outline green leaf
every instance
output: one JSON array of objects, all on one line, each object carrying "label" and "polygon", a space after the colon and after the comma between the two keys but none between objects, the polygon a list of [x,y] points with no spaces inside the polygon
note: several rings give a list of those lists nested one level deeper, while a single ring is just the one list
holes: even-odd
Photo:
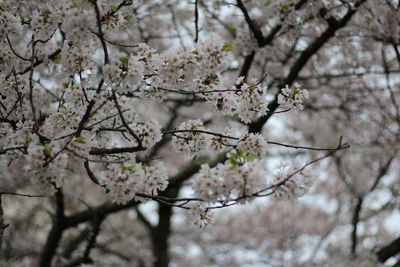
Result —
[{"label": "green leaf", "polygon": [[222,51],[230,51],[234,50],[234,48],[232,44],[228,42],[225,42],[222,48]]},{"label": "green leaf", "polygon": [[43,12],[42,10],[42,14],[44,19],[48,19],[50,14],[52,13],[48,10],[44,10]]},{"label": "green leaf", "polygon": [[236,27],[231,26],[227,26],[227,28],[232,34],[236,34],[237,30]]},{"label": "green leaf", "polygon": [[237,167],[238,165],[238,164],[235,160],[231,159],[229,159],[228,161],[228,165],[229,164],[234,167]]},{"label": "green leaf", "polygon": [[242,158],[245,157],[245,155],[246,155],[244,150],[243,149],[239,149],[237,154],[239,158],[240,157]]},{"label": "green leaf", "polygon": [[26,137],[24,141],[24,146],[27,146],[31,143],[32,139],[28,137]]},{"label": "green leaf", "polygon": [[192,127],[192,130],[198,130],[203,126],[199,124],[195,125]]},{"label": "green leaf", "polygon": [[247,161],[253,161],[255,158],[256,157],[247,157]]},{"label": "green leaf", "polygon": [[121,57],[119,58],[120,62],[124,65],[127,65],[129,60],[129,58],[127,57]]},{"label": "green leaf", "polygon": [[286,4],[282,4],[284,5],[281,5],[281,12],[285,12],[289,11],[290,7],[290,6]]},{"label": "green leaf", "polygon": [[75,61],[75,63],[76,65],[81,67],[83,62],[83,59],[81,58],[77,58]]},{"label": "green leaf", "polygon": [[52,62],[56,64],[60,64],[61,62],[61,54],[60,53],[56,55],[52,60]]},{"label": "green leaf", "polygon": [[111,6],[111,11],[114,12],[118,11],[118,7],[116,6]]},{"label": "green leaf", "polygon": [[49,156],[51,154],[52,150],[52,148],[48,146],[43,146],[43,151],[45,155]]},{"label": "green leaf", "polygon": [[75,142],[80,143],[85,143],[85,138],[81,136],[79,138],[78,136],[75,140]]},{"label": "green leaf", "polygon": [[126,169],[131,172],[134,171],[135,167],[134,165],[129,165],[131,166],[127,166]]}]

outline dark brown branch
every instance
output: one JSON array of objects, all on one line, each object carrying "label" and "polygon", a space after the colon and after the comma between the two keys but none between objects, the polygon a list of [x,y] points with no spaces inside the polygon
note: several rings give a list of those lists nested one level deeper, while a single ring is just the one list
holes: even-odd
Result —
[{"label": "dark brown branch", "polygon": [[82,257],[76,259],[64,266],[66,267],[81,266],[81,264],[93,264],[93,260],[90,257],[90,252],[94,247],[95,249],[96,241],[97,237],[100,232],[100,226],[104,218],[99,217],[95,217],[92,223],[92,231],[91,235],[90,235],[83,254]]},{"label": "dark brown branch", "polygon": [[[85,113],[82,118],[78,125],[77,132],[76,130],[75,137],[79,137],[80,136],[85,124],[90,117],[91,116],[91,112],[95,104],[96,103],[95,98],[92,98],[89,103],[86,109]],[[96,94],[100,93],[102,87],[104,83],[104,79],[101,79],[98,85],[98,87],[96,91]]]},{"label": "dark brown branch", "polygon": [[382,248],[377,252],[378,260],[383,263],[388,259],[394,256],[400,252],[400,237],[398,237],[398,238],[394,240],[389,244]]},{"label": "dark brown branch", "polygon": [[135,48],[139,46],[137,45],[129,45],[121,44],[108,40],[105,38],[103,38],[105,42],[106,42],[115,46],[118,46],[128,48]]},{"label": "dark brown branch", "polygon": [[22,194],[23,193],[7,192],[2,191],[1,190],[0,195],[10,195],[14,196],[27,197],[48,197],[46,196],[38,195]]},{"label": "dark brown branch", "polygon": [[359,197],[359,194],[354,186],[348,181],[347,176],[343,170],[342,167],[342,162],[340,157],[335,157],[335,162],[339,176],[339,177],[347,187],[352,195],[355,197]]},{"label": "dark brown branch", "polygon": [[105,16],[103,16],[101,20],[103,23],[106,19],[106,17],[114,16],[121,8],[125,6],[129,6],[133,4],[133,0],[123,0],[120,4],[113,9],[107,12]]},{"label": "dark brown branch", "polygon": [[[161,140],[153,146],[149,154],[148,155],[148,159],[150,159],[150,160],[155,156],[156,156],[159,151],[168,143],[169,139],[168,137],[164,136],[163,136]],[[178,117],[178,111],[179,109],[182,105],[182,103],[176,103],[172,109],[171,111],[172,115],[169,120],[163,128],[167,130],[173,129],[172,128],[175,122]]]},{"label": "dark brown branch", "polygon": [[53,219],[53,224],[51,229],[48,235],[47,239],[40,256],[39,267],[50,267],[52,260],[55,255],[58,245],[62,237],[63,232],[65,228],[64,200],[64,196],[60,188],[56,193],[56,213]]},{"label": "dark brown branch", "polygon": [[89,163],[89,162],[87,159],[84,163],[84,166],[89,177],[95,184],[100,185],[100,184],[97,178],[93,173],[90,168]]},{"label": "dark brown branch", "polygon": [[346,143],[341,146],[342,147],[330,148],[321,148],[302,146],[292,145],[280,143],[269,141],[266,142],[269,144],[271,144],[286,147],[297,149],[301,149],[319,151],[336,151],[344,149],[350,148],[350,145]]},{"label": "dark brown branch", "polygon": [[358,223],[360,218],[360,214],[362,207],[363,201],[363,197],[359,197],[358,199],[357,197],[357,203],[355,207],[353,212],[352,223],[353,229],[351,233],[351,254],[354,255],[356,251],[357,243],[357,235]]},{"label": "dark brown branch", "polygon": [[122,123],[124,126],[128,131],[135,139],[138,145],[137,144],[137,148],[141,150],[144,150],[147,149],[142,146],[142,142],[138,135],[131,129],[126,121],[118,101],[116,94],[114,90],[112,90],[112,96],[120,118]]},{"label": "dark brown branch", "polygon": [[92,0],[90,1],[94,6],[96,17],[98,31],[96,34],[100,40],[103,49],[104,57],[104,64],[108,64],[109,62],[109,57],[108,52],[107,45],[104,39],[104,34],[103,34],[101,17],[100,12],[98,5],[97,0]]},{"label": "dark brown branch", "polygon": [[194,12],[195,18],[195,37],[194,42],[197,43],[199,38],[199,30],[198,23],[199,19],[198,4],[198,0],[195,0],[195,8]]},{"label": "dark brown branch", "polygon": [[74,238],[67,244],[62,255],[63,255],[63,257],[67,259],[71,258],[72,253],[78,248],[79,244],[81,244],[87,237],[90,233],[90,232],[89,228],[85,228]]},{"label": "dark brown branch", "polygon": [[124,147],[106,148],[92,148],[89,153],[91,155],[106,155],[124,153],[131,153],[141,151],[143,151],[147,149],[139,146],[134,146],[136,147]]},{"label": "dark brown branch", "polygon": [[34,36],[32,36],[31,45],[31,57],[30,61],[31,61],[29,77],[29,100],[31,108],[33,119],[36,123],[36,113],[33,98],[33,76],[35,65],[34,66],[35,60],[35,47]]},{"label": "dark brown branch", "polygon": [[4,223],[4,215],[2,205],[2,195],[0,192],[0,251],[1,249],[3,238],[4,229],[6,228],[6,227]]},{"label": "dark brown branch", "polygon": [[10,48],[13,54],[19,58],[24,61],[31,61],[31,59],[29,59],[25,58],[20,55],[14,50],[10,40],[9,39],[8,35],[6,35],[6,38]]},{"label": "dark brown branch", "polygon": [[392,45],[395,52],[396,56],[399,66],[400,66],[400,51],[399,53],[398,45],[394,42],[392,42]]},{"label": "dark brown branch", "polygon": [[155,255],[156,259],[154,266],[161,267],[169,267],[169,244],[168,239],[170,235],[171,231],[171,225],[172,207],[167,205],[159,205],[158,213],[159,217],[159,222],[157,226],[154,230],[152,237],[153,245],[153,254]]},{"label": "dark brown branch", "polygon": [[378,185],[382,178],[386,175],[390,168],[390,166],[394,158],[395,157],[390,157],[383,166],[380,166],[378,174],[374,182],[371,187],[370,186],[369,192],[372,192]]},{"label": "dark brown branch", "polygon": [[[48,56],[47,55],[48,59],[52,60],[56,58],[61,52],[61,49],[57,49],[57,50],[53,52],[53,53]],[[28,73],[31,69],[31,65],[23,70],[16,73],[14,74],[17,75],[22,75]],[[36,60],[33,65],[33,67],[36,67],[44,62],[44,59],[39,59],[41,60]],[[11,73],[8,75],[7,75],[5,79],[7,80],[11,75]]]},{"label": "dark brown branch", "polygon": [[78,212],[65,218],[65,223],[64,225],[65,229],[72,227],[74,227],[81,223],[83,223],[92,220],[97,216],[106,216],[113,213],[134,207],[134,206],[138,205],[138,201],[132,200],[125,204],[107,203],[86,211]]},{"label": "dark brown branch", "polygon": [[151,234],[154,229],[153,225],[151,223],[143,214],[136,205],[135,209],[137,216],[137,217],[146,227],[150,232]]},{"label": "dark brown branch", "polygon": [[187,95],[205,94],[213,93],[226,92],[236,92],[239,90],[237,89],[229,89],[217,90],[199,91],[189,91],[179,90],[169,89],[165,88],[157,87],[157,89],[168,92],[180,94]]},{"label": "dark brown branch", "polygon": [[[303,51],[292,67],[288,75],[284,81],[279,84],[278,88],[282,88],[286,85],[291,85],[295,81],[298,76],[300,72],[307,63],[312,56],[319,51],[319,50],[329,39],[333,37],[338,30],[344,27],[356,12],[359,6],[367,0],[361,0],[356,2],[353,9],[349,9],[344,17],[338,21],[334,20],[330,20],[327,28],[314,42],[309,45],[307,49]],[[249,124],[249,132],[256,133],[261,131],[263,126],[273,114],[268,114]],[[280,93],[280,89],[273,101],[269,103],[268,107],[269,111],[275,111],[279,107],[278,100],[278,94]]]},{"label": "dark brown branch", "polygon": [[[216,136],[221,138],[225,138],[230,139],[239,140],[239,138],[234,137],[214,132],[203,130],[174,130],[172,131],[164,131],[163,134],[171,134],[175,135],[177,133],[188,133],[186,132],[195,133],[199,133]],[[181,136],[176,136],[179,137]]]},{"label": "dark brown branch", "polygon": [[261,30],[254,22],[250,17],[250,16],[245,6],[241,0],[237,0],[237,5],[242,12],[245,18],[245,20],[250,30],[254,36],[258,43],[259,47],[262,47],[264,42],[264,37]]},{"label": "dark brown branch", "polygon": [[257,52],[253,51],[248,55],[246,56],[242,65],[239,75],[239,77],[243,77],[247,78],[249,72],[251,68],[252,64],[254,60],[254,57],[256,53]]},{"label": "dark brown branch", "polygon": [[334,74],[330,73],[327,73],[312,75],[298,76],[297,80],[322,79],[331,79],[347,77],[353,76],[360,77],[368,75],[384,75],[388,73],[390,74],[393,73],[400,73],[400,69],[392,69],[394,70],[380,71],[375,71],[355,72],[346,72]]},{"label": "dark brown branch", "polygon": [[89,239],[82,258],[81,263],[93,263],[93,260],[90,259],[90,251],[94,248],[98,234],[100,233],[100,226],[104,219],[104,217],[96,216],[94,220],[92,225],[93,229],[92,228],[92,233]]},{"label": "dark brown branch", "polygon": [[[241,0],[237,0],[237,5],[242,12],[245,18],[246,23],[247,23],[250,30],[254,36],[257,41],[259,47],[263,47],[271,44],[276,35],[282,27],[284,18],[282,19],[281,20],[279,24],[272,28],[269,34],[265,37],[264,37],[260,28],[254,22],[250,17],[250,16],[246,8]],[[308,0],[300,0],[294,5],[294,9],[297,10],[301,8]]]},{"label": "dark brown branch", "polygon": [[382,55],[382,63],[385,73],[386,82],[387,86],[386,86],[389,91],[390,95],[390,98],[392,103],[395,108],[396,118],[397,122],[399,122],[400,124],[400,108],[392,88],[390,81],[390,75],[389,70],[390,68],[386,58],[386,54],[384,48],[381,49]]}]

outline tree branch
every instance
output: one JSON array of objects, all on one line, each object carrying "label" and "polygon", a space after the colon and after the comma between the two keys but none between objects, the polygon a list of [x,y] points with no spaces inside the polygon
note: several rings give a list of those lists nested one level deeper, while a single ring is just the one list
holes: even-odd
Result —
[{"label": "tree branch", "polygon": [[47,240],[40,256],[39,267],[50,267],[52,260],[55,255],[58,245],[62,237],[62,234],[65,228],[64,202],[64,197],[60,188],[56,193],[56,213],[53,219],[53,224],[51,229],[48,235]]},{"label": "tree branch", "polygon": [[0,192],[0,251],[1,249],[3,238],[4,229],[6,228],[6,227],[4,223],[4,217],[2,205],[2,195]]},{"label": "tree branch", "polygon": [[[341,20],[337,21],[330,20],[327,28],[313,43],[309,45],[307,49],[302,52],[300,56],[295,62],[291,68],[289,73],[284,81],[278,85],[278,88],[282,88],[286,85],[291,85],[295,81],[298,76],[300,72],[314,54],[318,52],[321,47],[332,37],[333,37],[338,30],[344,27],[356,12],[359,6],[367,0],[361,0],[355,3],[354,8],[348,10],[346,14]],[[273,114],[268,114],[249,124],[249,132],[253,133],[257,133],[261,131],[263,126]],[[275,97],[273,101],[269,103],[268,107],[269,111],[275,111],[279,107],[278,100],[279,90]]]},{"label": "tree branch", "polygon": [[400,252],[400,237],[398,237],[398,238],[394,240],[389,244],[382,248],[377,252],[378,260],[383,263],[388,259],[394,256]]},{"label": "tree branch", "polygon": [[352,223],[353,229],[351,233],[351,254],[354,255],[356,251],[357,243],[357,231],[360,214],[362,207],[363,201],[363,197],[359,197],[358,199],[357,197],[357,203],[355,207],[353,212]]}]

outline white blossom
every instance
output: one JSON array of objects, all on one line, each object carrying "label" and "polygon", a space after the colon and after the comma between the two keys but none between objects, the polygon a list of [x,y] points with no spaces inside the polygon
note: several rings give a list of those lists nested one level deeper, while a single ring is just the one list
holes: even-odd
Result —
[{"label": "white blossom", "polygon": [[147,166],[143,164],[134,163],[116,164],[111,164],[108,168],[108,170],[103,173],[99,182],[106,188],[106,191],[111,197],[114,202],[124,204],[136,197],[139,200],[144,199],[140,196],[136,196],[137,193],[147,194],[151,196],[157,195],[159,191],[165,190],[168,184],[168,176],[166,166],[161,162],[159,162],[153,166]]},{"label": "white blossom", "polygon": [[150,147],[152,146],[161,140],[162,136],[161,127],[159,123],[155,120],[151,120],[153,121],[147,121],[144,123],[134,123],[132,124],[132,128],[134,128],[137,135],[141,140],[142,141],[142,145],[146,147]]},{"label": "white blossom", "polygon": [[195,227],[200,228],[204,228],[208,225],[214,223],[214,215],[212,211],[207,209],[204,203],[196,202],[190,204],[189,217],[190,215],[189,220],[193,223]]},{"label": "white blossom", "polygon": [[313,178],[309,172],[304,170],[300,171],[296,168],[291,168],[286,164],[282,164],[279,168],[278,172],[272,181],[274,185],[274,195],[273,195],[276,200],[293,200],[302,196],[308,192],[314,181]]},{"label": "white blossom", "polygon": [[199,152],[207,146],[208,146],[209,140],[207,135],[203,133],[195,131],[202,130],[207,130],[203,125],[202,121],[198,120],[189,120],[184,122],[177,128],[178,132],[176,132],[172,138],[172,143],[175,148],[179,151],[190,153],[194,153]]},{"label": "white blossom", "polygon": [[266,182],[265,175],[261,167],[261,163],[256,160],[247,162],[242,158],[241,160],[238,152],[230,152],[230,158],[225,164],[219,163],[216,167],[211,168],[206,164],[202,165],[198,174],[194,179],[193,186],[195,192],[195,196],[211,202],[222,201],[229,201],[236,198],[245,197],[245,198],[265,186]]},{"label": "white blossom", "polygon": [[25,155],[26,163],[24,170],[30,173],[32,182],[39,185],[42,191],[49,194],[52,194],[63,185],[63,180],[67,173],[68,155],[64,152],[59,142],[55,141],[45,145],[39,145],[36,143],[30,143],[28,149],[28,153]]},{"label": "white blossom", "polygon": [[299,84],[295,83],[294,88],[290,88],[288,85],[284,86],[286,87],[281,89],[281,93],[278,96],[278,104],[284,109],[292,109],[295,111],[302,110],[304,107],[304,101],[309,98],[309,95],[307,90],[302,88]]},{"label": "white blossom", "polygon": [[227,127],[226,127],[222,133],[224,136],[228,136],[227,137],[215,136],[211,136],[210,141],[210,148],[215,149],[213,150],[219,151],[228,147],[234,146],[235,142],[236,142],[236,138],[233,134],[231,129]]},{"label": "white blossom", "polygon": [[265,150],[267,145],[267,141],[265,139],[261,134],[255,134],[251,133],[246,135],[245,135],[243,139],[238,142],[237,147],[239,149],[243,149],[248,156],[253,157],[259,158],[265,155]]}]

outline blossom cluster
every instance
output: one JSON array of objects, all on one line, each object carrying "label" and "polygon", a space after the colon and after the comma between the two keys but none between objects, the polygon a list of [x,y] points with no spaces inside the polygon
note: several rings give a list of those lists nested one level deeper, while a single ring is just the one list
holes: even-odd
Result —
[{"label": "blossom cluster", "polygon": [[153,121],[147,121],[143,123],[133,123],[132,127],[141,141],[143,146],[148,147],[150,147],[154,145],[161,140],[162,136],[161,127],[159,123],[155,120],[151,120]]},{"label": "blossom cluster", "polygon": [[[193,154],[204,152],[228,151],[226,161],[215,166],[203,165],[193,182],[196,196],[210,203],[214,201],[229,201],[250,195],[267,186],[262,160],[265,155],[267,142],[261,134],[244,132],[235,128],[227,128],[221,133],[211,131],[199,119],[190,119],[183,122],[174,130],[165,133],[157,120],[166,122],[162,114],[144,114],[153,102],[160,103],[169,108],[170,96],[182,101],[192,98],[207,103],[214,111],[226,116],[236,117],[243,123],[249,123],[259,116],[268,115],[267,89],[260,81],[241,78],[227,82],[223,73],[232,65],[234,46],[216,34],[199,39],[195,46],[176,49],[157,50],[144,42],[124,47],[112,41],[115,36],[111,30],[126,30],[128,21],[132,22],[136,16],[133,11],[136,1],[127,1],[126,5],[114,6],[113,1],[87,1],[79,4],[75,1],[47,1],[36,8],[37,1],[28,2],[19,8],[13,7],[12,1],[6,1],[0,8],[0,78],[1,82],[0,135],[1,163],[15,159],[21,161],[32,180],[50,193],[61,187],[67,174],[81,174],[88,163],[96,162],[95,179],[111,196],[114,202],[125,203],[144,194],[155,196],[168,185],[167,169],[162,162],[147,165],[140,159],[167,134],[172,134],[171,143],[177,151]],[[294,88],[284,87],[278,97],[279,104],[285,108],[302,109],[304,100],[308,97],[307,91],[296,84]],[[276,189],[276,197],[281,189],[287,193],[299,195],[295,186],[302,188],[295,176]],[[194,210],[200,214],[200,227],[211,221],[206,206],[195,206]],[[178,121],[182,118],[178,110]]]},{"label": "blossom cluster", "polygon": [[284,89],[282,87],[281,92],[278,96],[278,104],[284,109],[292,109],[296,111],[301,110],[304,108],[304,101],[309,98],[308,90],[301,88],[300,84],[296,83],[295,83],[293,88],[290,88],[287,84]]},{"label": "blossom cluster", "polygon": [[102,70],[104,78],[109,85],[115,86],[116,91],[122,94],[126,94],[132,91],[132,88],[140,82],[141,82],[144,74],[144,63],[134,56],[132,54],[131,56],[127,56],[113,57],[110,63],[103,66]]},{"label": "blossom cluster", "polygon": [[[188,89],[188,91],[199,90],[195,85],[193,88],[193,81],[208,79],[213,76],[218,76],[220,73],[228,68],[232,60],[232,56],[231,49],[227,47],[225,42],[218,35],[211,35],[206,39],[198,44],[196,49],[192,50],[185,48],[175,51],[169,50],[161,54],[156,53],[152,50],[143,46],[139,48],[143,51],[138,54],[140,60],[146,64],[145,86],[142,89],[143,96],[155,99],[159,98],[163,99],[166,95],[164,90],[177,89]],[[145,51],[148,51],[146,55]]]},{"label": "blossom cluster", "polygon": [[[256,160],[249,162],[240,163],[235,160],[234,164],[231,158],[224,164],[220,163],[216,167],[211,168],[206,164],[202,165],[200,170],[194,181],[193,186],[195,192],[195,196],[210,202],[224,201],[228,201],[252,194],[263,187],[266,181],[260,166],[262,163]],[[230,152],[234,154],[238,152]]]},{"label": "blossom cluster", "polygon": [[49,39],[55,32],[57,28],[59,21],[60,21],[59,16],[59,9],[55,6],[46,6],[46,9],[37,9],[32,12],[31,21],[30,23],[34,31],[37,38],[43,40]]},{"label": "blossom cluster", "polygon": [[203,228],[210,224],[214,223],[214,215],[203,203],[197,202],[195,202],[190,204],[190,215],[189,220],[193,223],[195,227],[199,228]]},{"label": "blossom cluster", "polygon": [[93,55],[93,42],[88,42],[81,46],[75,46],[71,44],[68,44],[64,47],[60,57],[54,59],[53,61],[55,64],[59,64],[63,67],[65,72],[72,75],[77,74],[82,75],[83,72],[95,72],[95,67],[94,63],[92,59]]},{"label": "blossom cluster", "polygon": [[279,168],[278,172],[272,181],[274,186],[274,198],[277,200],[293,200],[302,196],[309,190],[313,183],[312,175],[307,171],[300,171],[296,168],[291,167],[287,164],[282,164]]},{"label": "blossom cluster", "polygon": [[136,196],[137,193],[147,194],[151,196],[157,195],[159,191],[165,190],[168,184],[168,176],[166,167],[161,161],[152,166],[148,166],[140,163],[110,164],[107,170],[101,175],[100,184],[105,187],[106,191],[111,197],[114,202],[124,204],[135,198],[142,199]]},{"label": "blossom cluster", "polygon": [[242,151],[250,158],[262,158],[266,149],[267,143],[266,139],[260,134],[249,133],[240,138],[234,136],[229,128],[225,128],[223,134],[216,133],[203,126],[203,122],[199,120],[189,120],[180,124],[180,126],[174,131],[174,135],[172,138],[172,144],[178,151],[185,152],[190,154],[199,152],[207,148],[211,148],[218,151],[218,150],[235,147]]},{"label": "blossom cluster", "polygon": [[[250,157],[241,150],[233,150],[227,153],[228,158],[225,163],[219,163],[216,167],[211,167],[207,164],[203,164],[194,179],[192,184],[195,198],[204,200],[212,207],[213,205],[228,204],[234,202],[246,202],[258,196],[269,195],[273,195],[275,200],[294,200],[302,196],[309,190],[312,185],[314,180],[310,172],[300,169],[291,167],[287,164],[283,164],[279,166],[278,173],[273,177],[269,179],[269,174],[264,167],[264,161]],[[202,227],[211,222],[199,220],[194,223]],[[195,218],[202,218],[199,213]],[[202,212],[207,211],[205,207]]]},{"label": "blossom cluster", "polygon": [[34,184],[39,184],[41,188],[45,193],[50,192],[55,192],[57,188],[59,188],[62,186],[64,177],[67,173],[68,157],[67,153],[59,153],[64,148],[60,147],[60,142],[52,142],[46,145],[41,145],[31,142],[28,148],[28,153],[26,157],[26,163],[24,170],[29,172],[32,176],[32,180]]},{"label": "blossom cluster", "polygon": [[221,150],[226,148],[227,147],[234,147],[236,142],[234,135],[231,128],[226,127],[223,131],[221,136],[212,135],[209,140],[209,144],[210,148],[216,151],[221,151]]},{"label": "blossom cluster", "polygon": [[267,142],[263,136],[259,134],[255,134],[251,133],[246,135],[245,134],[244,138],[239,141],[237,145],[237,148],[246,152],[249,157],[253,157],[258,158],[263,157],[266,149],[267,143]]},{"label": "blossom cluster", "polygon": [[175,148],[179,151],[191,153],[199,152],[206,146],[207,142],[207,135],[197,131],[205,130],[202,121],[198,120],[189,120],[182,123],[177,129],[179,131],[184,131],[175,133],[172,139],[172,143]]},{"label": "blossom cluster", "polygon": [[[232,116],[237,115],[243,123],[249,123],[254,116],[254,114],[265,115],[267,114],[268,110],[266,98],[267,94],[267,89],[258,82],[254,80],[248,84],[244,82],[244,77],[239,77],[233,86],[228,90],[224,89],[222,84],[219,78],[214,80],[206,79],[197,81],[199,90],[204,91],[204,95],[202,97],[206,99],[213,109],[221,111],[224,115]],[[205,93],[210,90],[213,93]]]},{"label": "blossom cluster", "polygon": [[17,16],[8,11],[5,11],[0,13],[0,39],[2,40],[6,39],[6,35],[11,34],[13,34],[17,35],[21,34],[23,29],[22,26],[20,18]]}]

